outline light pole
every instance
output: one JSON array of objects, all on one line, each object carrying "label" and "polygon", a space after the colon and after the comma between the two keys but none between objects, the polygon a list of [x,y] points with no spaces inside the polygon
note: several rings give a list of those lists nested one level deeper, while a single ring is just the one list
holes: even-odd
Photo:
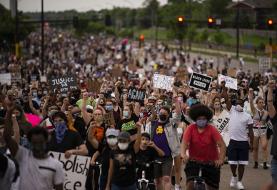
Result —
[{"label": "light pole", "polygon": [[41,70],[43,76],[44,74],[44,0],[41,0]]},{"label": "light pole", "polygon": [[240,15],[240,10],[239,3],[242,1],[240,0],[234,0],[232,1],[236,3],[236,58],[239,59],[240,39],[240,31],[239,33],[240,27],[240,23],[239,19]]}]

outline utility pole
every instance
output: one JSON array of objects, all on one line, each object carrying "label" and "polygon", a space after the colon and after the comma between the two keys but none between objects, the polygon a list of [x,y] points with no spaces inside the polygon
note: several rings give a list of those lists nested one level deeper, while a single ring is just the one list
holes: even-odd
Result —
[{"label": "utility pole", "polygon": [[41,70],[43,76],[44,74],[44,0],[41,0]]},{"label": "utility pole", "polygon": [[240,27],[240,23],[239,18],[240,14],[239,1],[237,3],[236,12],[237,10],[236,15],[236,42],[237,40],[236,45],[236,58],[239,59],[239,50],[240,46],[239,48],[240,44],[240,31],[239,33]]},{"label": "utility pole", "polygon": [[15,21],[16,21],[15,25],[16,23],[15,28],[15,53],[17,59],[19,56],[19,39],[18,34],[19,26],[19,22],[18,7],[18,0],[15,0]]}]

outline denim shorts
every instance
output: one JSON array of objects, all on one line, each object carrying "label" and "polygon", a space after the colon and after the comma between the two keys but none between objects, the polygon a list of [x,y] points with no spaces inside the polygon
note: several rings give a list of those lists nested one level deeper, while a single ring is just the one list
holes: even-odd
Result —
[{"label": "denim shorts", "polygon": [[271,165],[271,170],[272,180],[274,185],[277,185],[277,159],[272,158]]}]

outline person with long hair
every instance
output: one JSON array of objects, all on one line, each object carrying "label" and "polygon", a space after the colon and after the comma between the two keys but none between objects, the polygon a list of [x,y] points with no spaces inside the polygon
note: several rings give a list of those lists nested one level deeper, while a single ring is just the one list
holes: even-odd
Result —
[{"label": "person with long hair", "polygon": [[254,102],[254,98],[253,89],[249,89],[249,98],[250,102],[251,110],[253,114],[254,125],[253,128],[254,133],[253,148],[253,156],[255,164],[254,163],[254,168],[257,169],[258,167],[258,156],[259,142],[261,142],[263,153],[263,167],[264,169],[268,169],[267,163],[268,157],[268,147],[267,130],[266,123],[267,123],[269,119],[269,115],[267,110],[265,110],[265,102],[263,98],[262,97],[258,97],[255,102],[256,103],[256,107],[255,108]]}]

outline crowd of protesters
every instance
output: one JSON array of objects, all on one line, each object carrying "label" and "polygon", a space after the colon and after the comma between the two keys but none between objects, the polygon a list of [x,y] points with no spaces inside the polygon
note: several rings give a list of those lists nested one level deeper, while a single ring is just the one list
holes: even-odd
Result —
[{"label": "crowd of protesters", "polygon": [[[0,73],[12,73],[11,85],[1,83],[0,107],[0,187],[4,190],[14,189],[27,190],[32,189],[36,190],[63,189],[64,179],[63,165],[57,160],[48,155],[49,151],[64,153],[66,158],[76,155],[91,156],[90,166],[86,182],[86,189],[134,190],[138,188],[138,179],[142,178],[142,171],[145,170],[147,179],[154,182],[149,189],[181,189],[181,181],[185,181],[187,189],[194,189],[194,179],[198,176],[200,169],[208,189],[227,189],[220,186],[220,169],[227,159],[232,175],[230,187],[244,190],[243,179],[244,171],[249,159],[249,152],[253,151],[254,168],[259,169],[259,149],[260,143],[262,148],[262,169],[269,169],[269,147],[273,156],[271,164],[272,182],[268,188],[277,188],[277,138],[275,132],[277,123],[276,98],[277,92],[274,73],[252,73],[241,68],[236,68],[235,77],[238,81],[238,90],[227,88],[225,82],[218,83],[217,74],[229,75],[230,58],[226,58],[220,67],[210,60],[199,57],[193,58],[181,50],[171,49],[165,44],[160,43],[156,47],[148,43],[142,44],[131,40],[108,37],[104,35],[76,37],[68,32],[47,28],[45,35],[44,69],[40,63],[40,35],[34,31],[23,43],[23,54],[21,58],[10,56],[2,57],[3,62],[0,66]],[[190,87],[188,83],[192,72],[209,75],[208,70],[216,71],[208,92]],[[49,80],[64,76],[72,76],[76,78],[78,88],[64,92],[53,89]],[[171,90],[153,88],[152,78],[154,73],[176,77]],[[129,101],[128,96],[130,88],[145,90],[145,97],[143,101]],[[228,120],[227,130],[228,138],[224,137],[215,124],[223,113]],[[104,118],[107,114],[112,115],[112,123]],[[38,118],[39,122],[33,122],[32,117]],[[268,144],[272,136],[272,145]],[[101,162],[101,168],[95,166]],[[144,168],[148,163],[150,167]],[[182,178],[184,171],[186,177]]]}]

